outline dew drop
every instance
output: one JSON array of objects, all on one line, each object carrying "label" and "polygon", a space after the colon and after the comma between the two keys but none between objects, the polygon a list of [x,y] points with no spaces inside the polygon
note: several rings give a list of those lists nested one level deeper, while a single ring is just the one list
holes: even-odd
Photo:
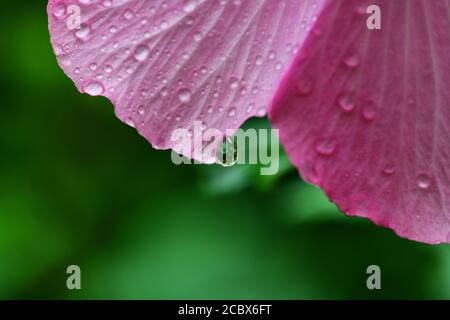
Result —
[{"label": "dew drop", "polygon": [[326,156],[330,156],[334,154],[336,150],[337,144],[336,139],[332,138],[328,138],[330,139],[325,139],[318,142],[315,149],[316,149],[316,152],[322,155]]},{"label": "dew drop", "polygon": [[79,29],[75,31],[75,36],[79,39],[85,40],[89,35],[91,30],[89,26],[85,24],[82,24]]},{"label": "dew drop", "polygon": [[169,25],[169,22],[167,20],[163,20],[160,25],[160,27],[163,31],[164,30],[168,29]]},{"label": "dew drop", "polygon": [[369,121],[373,121],[376,116],[377,110],[377,105],[372,101],[368,101],[363,107],[362,111],[362,115],[365,120]]},{"label": "dew drop", "polygon": [[263,63],[263,57],[259,55],[257,57],[256,55],[255,63],[257,66],[261,66]]},{"label": "dew drop", "polygon": [[195,41],[198,42],[200,42],[201,41],[203,37],[201,33],[199,32],[194,33],[194,37],[193,35]]},{"label": "dew drop", "polygon": [[278,72],[279,71],[283,68],[283,65],[281,61],[280,61],[276,63],[275,68]]},{"label": "dew drop", "polygon": [[274,60],[276,57],[276,52],[273,50],[271,50],[268,55],[269,60]]},{"label": "dew drop", "polygon": [[237,89],[239,85],[239,80],[236,78],[231,78],[230,81],[230,88],[233,90]]},{"label": "dew drop", "polygon": [[113,67],[110,65],[108,65],[104,67],[104,71],[108,73],[111,73],[113,71]]},{"label": "dew drop", "polygon": [[383,170],[383,173],[387,175],[391,175],[395,173],[395,166],[391,164],[389,164],[385,166]]},{"label": "dew drop", "polygon": [[109,30],[111,34],[112,33],[116,33],[118,30],[119,29],[115,26],[111,26]]},{"label": "dew drop", "polygon": [[429,188],[431,184],[431,178],[428,176],[424,174],[420,174],[422,175],[419,175],[417,180],[417,184],[419,188],[425,190]]},{"label": "dew drop", "polygon": [[338,104],[342,112],[347,113],[348,113],[352,112],[355,108],[356,105],[354,99],[352,95],[348,93],[347,93],[340,95],[340,97],[338,99]]},{"label": "dew drop", "polygon": [[216,163],[224,167],[229,167],[235,165],[238,161],[238,156],[237,149],[233,141],[230,137],[227,137],[219,148],[216,155]]},{"label": "dew drop", "polygon": [[104,87],[100,82],[94,81],[90,81],[92,82],[87,82],[83,87],[83,91],[88,94],[92,96],[98,96],[104,93]]},{"label": "dew drop", "polygon": [[179,90],[178,95],[180,102],[185,103],[189,103],[191,100],[191,91],[189,89],[185,88]]},{"label": "dew drop", "polygon": [[264,117],[266,114],[266,108],[265,106],[261,106],[261,108],[260,106],[256,112],[256,116],[259,117]]},{"label": "dew drop", "polygon": [[57,44],[56,43],[53,47],[55,55],[58,56],[62,55],[64,51],[61,45]]},{"label": "dew drop", "polygon": [[145,114],[145,109],[143,105],[140,105],[137,110],[138,112],[141,116]]},{"label": "dew drop", "polygon": [[197,3],[196,5],[196,0],[185,0],[184,7],[183,5],[183,10],[188,13],[193,12],[195,10]]},{"label": "dew drop", "polygon": [[353,54],[347,57],[343,60],[343,64],[349,68],[353,69],[354,68],[358,67],[359,63],[359,58],[357,54]]},{"label": "dew drop", "polygon": [[134,16],[133,10],[132,12],[130,9],[126,9],[123,14],[123,17],[127,20],[131,20]]},{"label": "dew drop", "polygon": [[134,56],[136,60],[141,61],[141,62],[146,60],[149,54],[149,47],[146,45],[140,45],[138,46],[137,46],[134,52]]},{"label": "dew drop", "polygon": [[167,88],[165,87],[161,89],[160,93],[162,97],[164,97],[168,96],[169,92]]},{"label": "dew drop", "polygon": [[254,109],[255,108],[255,104],[253,103],[251,103],[247,106],[246,113],[250,114]]},{"label": "dew drop", "polygon": [[134,121],[133,119],[129,117],[129,118],[126,119],[125,122],[128,126],[135,128],[135,126],[136,126]]},{"label": "dew drop", "polygon": [[236,108],[232,107],[234,108],[230,108],[228,113],[228,117],[233,117],[235,116],[237,111]]},{"label": "dew drop", "polygon": [[62,4],[60,4],[56,6],[53,12],[54,16],[58,18],[60,18],[64,16],[66,12],[66,9],[64,5]]}]

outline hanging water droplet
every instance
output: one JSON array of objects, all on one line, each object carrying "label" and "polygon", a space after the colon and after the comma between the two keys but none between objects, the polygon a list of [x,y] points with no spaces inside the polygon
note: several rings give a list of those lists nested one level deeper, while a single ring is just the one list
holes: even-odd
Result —
[{"label": "hanging water droplet", "polygon": [[428,176],[424,174],[420,174],[422,175],[419,175],[417,180],[417,184],[420,189],[424,189],[424,190],[429,188],[431,184],[431,178]]},{"label": "hanging water droplet", "polygon": [[232,138],[228,137],[226,138],[225,138],[221,146],[220,146],[216,155],[216,163],[224,167],[229,167],[234,165],[238,162],[238,158],[237,149],[234,142]]},{"label": "hanging water droplet", "polygon": [[189,103],[191,100],[191,91],[189,89],[185,88],[179,90],[178,95],[180,102],[185,103]]},{"label": "hanging water droplet", "polygon": [[316,149],[316,152],[322,155],[326,156],[330,156],[334,154],[336,150],[337,144],[337,143],[336,139],[332,138],[327,138],[329,139],[324,139],[318,142],[315,149]]}]

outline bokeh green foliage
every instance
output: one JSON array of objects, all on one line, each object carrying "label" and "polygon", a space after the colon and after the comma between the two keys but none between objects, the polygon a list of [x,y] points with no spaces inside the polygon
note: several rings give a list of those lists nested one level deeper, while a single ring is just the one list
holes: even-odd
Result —
[{"label": "bokeh green foliage", "polygon": [[[188,299],[205,298],[242,298],[297,299],[328,298],[337,299],[372,298],[450,298],[450,254],[448,246],[428,246],[399,238],[391,231],[377,227],[363,219],[344,217],[319,190],[303,182],[283,154],[280,174],[262,178],[258,166],[238,166],[227,168],[216,166],[174,166],[168,152],[156,151],[130,128],[115,118],[111,104],[104,99],[79,94],[57,65],[49,43],[45,6],[47,1],[3,2],[0,21],[2,38],[0,140],[0,298],[50,298],[87,299],[174,298]],[[80,265],[82,270],[82,291],[67,291],[65,268],[70,264]],[[372,264],[380,265],[382,272],[382,291],[366,290],[366,267]],[[267,120],[251,120],[245,126],[267,126]]]}]

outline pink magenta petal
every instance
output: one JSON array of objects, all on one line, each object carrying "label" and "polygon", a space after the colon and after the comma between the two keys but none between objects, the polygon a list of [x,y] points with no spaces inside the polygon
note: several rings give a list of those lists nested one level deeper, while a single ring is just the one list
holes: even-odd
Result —
[{"label": "pink magenta petal", "polygon": [[[296,166],[305,180],[321,187],[332,200],[348,215],[366,217],[378,224],[391,228],[402,237],[432,244],[450,241],[450,9],[448,0],[408,0],[340,0],[330,2],[318,19],[311,34],[305,42],[290,70],[286,73],[269,114],[271,121],[280,131],[280,137],[290,159]],[[366,24],[369,14],[365,11],[370,4],[377,4],[381,10],[381,30],[369,30]]]},{"label": "pink magenta petal", "polygon": [[[195,121],[200,121],[201,131],[210,128],[219,129],[222,134],[227,130],[234,131],[248,118],[254,116],[264,116],[283,73],[293,61],[297,49],[305,38],[325,0],[166,0],[50,0],[48,5],[49,27],[53,47],[61,68],[73,80],[80,91],[92,95],[100,95],[108,97],[114,105],[116,114],[121,120],[134,127],[156,148],[177,148],[177,143],[171,140],[171,134],[178,128],[189,129],[189,133],[193,133]],[[213,162],[212,157],[199,159],[204,162]],[[194,154],[179,150],[187,156],[197,158]],[[76,16],[78,10],[81,18],[77,23]]]}]

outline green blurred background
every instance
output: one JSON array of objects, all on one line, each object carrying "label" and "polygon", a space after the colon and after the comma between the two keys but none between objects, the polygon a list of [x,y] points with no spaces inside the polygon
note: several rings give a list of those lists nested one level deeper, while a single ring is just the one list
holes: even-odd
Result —
[{"label": "green blurred background", "polygon": [[[377,227],[363,219],[345,217],[315,188],[301,181],[296,172],[283,156],[281,172],[276,176],[261,177],[257,166],[238,166],[227,169],[215,166],[174,166],[168,152],[156,151],[130,128],[115,118],[111,104],[101,97],[95,98],[80,94],[59,68],[50,46],[47,28],[46,1],[27,1],[3,2],[0,14],[1,49],[0,178],[0,298],[117,299],[283,299],[450,298],[450,246],[429,246],[398,238],[391,231]],[[66,267],[72,264],[80,265],[82,272],[82,291],[69,291],[66,287]],[[382,272],[382,291],[369,291],[366,287],[366,267],[372,264],[380,265]],[[263,119],[247,122],[246,127],[269,125]]]}]

